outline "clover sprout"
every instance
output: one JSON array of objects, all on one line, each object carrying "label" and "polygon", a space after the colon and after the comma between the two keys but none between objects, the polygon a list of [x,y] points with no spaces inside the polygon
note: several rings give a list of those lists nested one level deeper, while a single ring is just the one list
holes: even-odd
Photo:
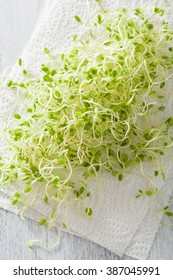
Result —
[{"label": "clover sprout", "polygon": [[[41,185],[44,191],[44,202],[48,204],[56,200],[58,204],[65,203],[70,199],[80,200],[91,195],[87,185],[88,178],[98,176],[103,172],[108,172],[122,182],[127,173],[133,172],[133,167],[148,161],[157,161],[172,144],[170,129],[173,125],[173,117],[164,118],[163,112],[166,110],[165,91],[167,81],[171,78],[173,67],[173,33],[168,24],[163,21],[165,11],[159,8],[154,8],[152,16],[149,18],[142,9],[136,8],[132,16],[125,8],[114,11],[105,11],[96,15],[93,24],[79,41],[76,33],[73,38],[73,47],[67,52],[60,55],[52,53],[48,48],[43,49],[48,59],[41,66],[41,73],[39,77],[30,77],[26,69],[21,69],[25,80],[21,83],[10,80],[6,84],[16,92],[20,87],[23,92],[21,97],[25,112],[24,114],[16,112],[13,119],[6,128],[6,134],[9,145],[9,150],[13,156],[10,162],[2,162],[0,166],[2,173],[2,185],[18,180],[22,181],[26,184],[22,192],[13,196],[12,204],[25,203],[25,197],[32,199],[35,194],[36,185]],[[145,195],[150,196],[157,193],[157,186],[143,190],[139,189],[138,197]],[[155,176],[161,174],[164,180],[164,172],[161,167],[156,164]],[[93,210],[86,204],[85,211],[88,216],[92,216]],[[82,177],[75,179],[76,171],[82,172]],[[40,225],[46,224],[48,220],[44,219],[40,221]],[[75,20],[81,23],[81,18],[76,15]],[[22,68],[22,62],[20,58],[18,63]]]}]

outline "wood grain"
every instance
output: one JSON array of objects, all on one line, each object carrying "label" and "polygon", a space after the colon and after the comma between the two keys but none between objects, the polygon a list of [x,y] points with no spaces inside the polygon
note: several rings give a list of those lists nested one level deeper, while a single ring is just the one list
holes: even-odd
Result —
[{"label": "wood grain", "polygon": [[[61,234],[60,246],[56,250],[50,251],[39,247],[34,250],[30,250],[25,244],[32,239],[41,238],[52,243],[57,241],[57,232],[45,232],[44,228],[38,230],[35,221],[23,220],[19,217],[0,208],[0,259],[9,259],[13,260],[18,259],[116,259],[120,259],[116,255],[100,246],[91,242],[82,239],[65,233]],[[14,64],[27,43],[29,39],[44,3],[44,0],[0,0],[0,65],[1,71],[7,66]],[[173,230],[163,227],[161,227],[156,237],[150,252],[149,259],[173,259]],[[125,255],[122,259],[128,259]]]}]

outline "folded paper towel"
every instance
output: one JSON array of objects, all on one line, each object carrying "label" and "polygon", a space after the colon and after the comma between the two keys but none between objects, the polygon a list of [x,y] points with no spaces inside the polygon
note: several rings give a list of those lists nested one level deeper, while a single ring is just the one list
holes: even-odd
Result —
[{"label": "folded paper towel", "polygon": [[[123,182],[123,184],[106,174],[102,179],[96,196],[95,193],[95,182],[91,180],[90,187],[92,194],[94,213],[92,221],[81,219],[73,205],[69,210],[68,216],[68,225],[71,231],[75,234],[91,240],[111,250],[120,256],[125,253],[136,258],[146,258],[159,224],[156,217],[157,206],[149,211],[149,202],[148,198],[141,200],[134,199],[140,185],[145,186],[147,182],[137,174],[127,176]],[[43,52],[44,47],[48,47],[52,50],[60,52],[68,49],[70,43],[74,34],[84,32],[78,24],[74,21],[74,15],[78,14],[88,22],[92,19],[92,15],[101,9],[127,6],[127,2],[122,0],[120,4],[114,1],[100,1],[100,5],[93,1],[72,0],[68,1],[48,0],[45,8],[38,22],[31,40],[23,53],[22,57],[25,68],[34,74],[39,72],[40,64],[45,60]],[[19,104],[16,97],[12,92],[8,97],[4,91],[1,97],[0,113],[1,119],[0,127],[3,127],[4,123],[12,117],[14,112],[18,109]],[[160,189],[166,186],[171,177],[171,171],[170,156],[165,157],[165,165],[167,172],[167,181],[163,182],[157,182]],[[166,1],[128,1],[128,6],[132,8],[138,6],[147,6],[157,2],[158,6]],[[44,214],[41,199],[38,198],[35,208],[39,214],[34,215],[34,219],[38,220]],[[7,188],[0,190],[6,194],[7,203],[4,202],[3,207],[13,211],[13,207],[8,203],[8,195],[13,193]],[[20,71],[16,65],[11,74],[13,78],[20,79]],[[152,172],[152,166],[148,165],[146,168],[147,172]],[[169,195],[169,189],[168,193],[164,196],[165,201]],[[24,214],[29,217],[29,211]],[[13,190],[19,186],[14,186]],[[4,152],[5,150],[5,142],[4,144]],[[160,202],[164,205],[164,201]],[[94,202],[97,198],[97,203]],[[51,213],[51,206],[49,210]]]}]

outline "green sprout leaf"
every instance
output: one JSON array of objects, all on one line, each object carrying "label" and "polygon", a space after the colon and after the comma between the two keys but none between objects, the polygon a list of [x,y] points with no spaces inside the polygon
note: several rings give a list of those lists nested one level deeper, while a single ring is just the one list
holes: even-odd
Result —
[{"label": "green sprout leaf", "polygon": [[44,225],[47,223],[47,219],[42,219],[39,223],[39,225],[43,226]]},{"label": "green sprout leaf", "polygon": [[29,193],[32,189],[32,187],[31,186],[27,186],[24,191],[25,193]]},{"label": "green sprout leaf", "polygon": [[80,23],[81,22],[81,18],[79,16],[75,15],[74,17],[76,21]]},{"label": "green sprout leaf", "polygon": [[93,212],[91,208],[87,207],[85,210],[85,211],[88,216],[92,216]]},{"label": "green sprout leaf", "polygon": [[11,80],[7,82],[7,86],[10,87],[13,85],[13,81]]},{"label": "green sprout leaf", "polygon": [[48,55],[51,53],[49,49],[48,48],[44,48],[44,53]]},{"label": "green sprout leaf", "polygon": [[98,24],[100,25],[102,22],[102,18],[100,14],[98,16]]},{"label": "green sprout leaf", "polygon": [[170,217],[172,217],[173,216],[173,212],[167,211],[166,210],[165,214]]},{"label": "green sprout leaf", "polygon": [[15,205],[18,203],[18,199],[14,199],[16,200],[13,200],[11,204],[14,206]]},{"label": "green sprout leaf", "polygon": [[19,58],[18,63],[19,66],[22,66],[22,60],[23,59]]},{"label": "green sprout leaf", "polygon": [[17,113],[15,113],[14,116],[15,119],[21,119],[21,116]]}]

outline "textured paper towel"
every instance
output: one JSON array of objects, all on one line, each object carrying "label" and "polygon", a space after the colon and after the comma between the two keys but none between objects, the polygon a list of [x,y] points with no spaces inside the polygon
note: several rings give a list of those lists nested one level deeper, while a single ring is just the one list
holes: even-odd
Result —
[{"label": "textured paper towel", "polygon": [[[137,258],[146,258],[159,224],[155,217],[155,213],[152,211],[146,215],[148,211],[148,199],[136,200],[135,195],[140,186],[145,187],[148,183],[137,174],[126,177],[122,184],[115,179],[105,174],[102,178],[99,192],[97,188],[97,196],[95,193],[95,183],[92,179],[89,185],[92,191],[92,199],[91,204],[94,209],[94,213],[93,220],[86,220],[80,217],[74,205],[71,206],[67,215],[69,228],[76,234],[89,239],[113,251],[117,254],[122,255],[128,246],[127,254]],[[63,51],[68,48],[74,34],[83,32],[80,25],[75,22],[73,18],[76,14],[89,20],[88,15],[92,18],[91,14],[103,7],[108,7],[112,8],[120,6],[144,6],[144,1],[128,1],[128,4],[122,0],[120,5],[117,1],[102,1],[99,8],[95,1],[88,1],[76,0],[68,1],[48,0],[47,6],[44,10],[35,30],[31,40],[28,45],[23,54],[23,58],[24,66],[33,74],[39,71],[39,66],[44,60],[43,51],[44,47],[48,47],[59,52]],[[15,95],[11,93],[8,97],[4,92],[1,98],[1,109],[0,107],[1,120],[0,127],[2,128],[5,121],[10,119],[18,108],[18,102]],[[33,216],[38,221],[44,212],[42,202],[38,199],[35,208],[38,214]],[[3,198],[3,207],[12,210],[8,198],[11,189],[1,190],[8,195]],[[169,174],[171,163],[169,156],[165,161],[167,169],[167,174]],[[20,73],[17,65],[12,72],[12,76],[19,77]],[[145,1],[145,5],[156,3],[163,3],[163,1]],[[169,182],[163,182],[158,180],[158,185],[160,188]],[[152,173],[153,171],[152,166],[146,166],[146,171]],[[53,205],[47,209],[51,214]],[[146,239],[147,234],[147,244],[143,244]],[[146,232],[147,227],[152,229]],[[29,212],[24,212],[27,217]],[[16,191],[15,185],[13,190]],[[5,204],[5,197],[7,199]]]}]

